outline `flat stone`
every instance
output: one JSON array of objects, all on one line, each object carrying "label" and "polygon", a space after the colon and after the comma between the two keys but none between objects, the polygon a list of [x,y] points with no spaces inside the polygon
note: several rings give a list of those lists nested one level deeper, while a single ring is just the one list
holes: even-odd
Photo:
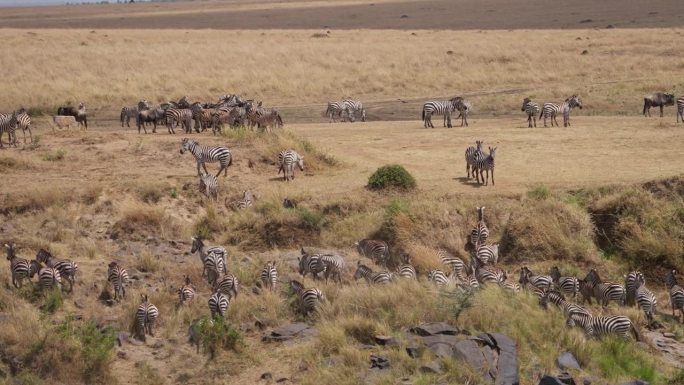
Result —
[{"label": "flat stone", "polygon": [[574,356],[569,352],[563,352],[557,357],[557,362],[558,366],[562,369],[580,369],[580,365]]},{"label": "flat stone", "polygon": [[307,324],[303,322],[299,322],[297,323],[288,324],[272,330],[268,335],[264,336],[263,340],[268,341],[282,341],[291,339],[297,337],[310,336],[315,334],[315,330]]},{"label": "flat stone", "polygon": [[481,374],[486,380],[495,382],[496,385],[515,385],[519,384],[517,357],[517,348],[515,342],[507,336],[497,333],[485,333],[464,341],[458,342],[453,348],[453,354],[454,358],[464,361]]},{"label": "flat stone", "polygon": [[394,337],[390,336],[386,336],[378,335],[374,337],[375,342],[379,345],[384,346],[395,346],[399,345],[399,341]]},{"label": "flat stone", "polygon": [[435,323],[429,323],[420,325],[409,329],[410,332],[421,336],[428,336],[441,334],[444,335],[458,335],[460,330],[444,322],[437,322]]}]

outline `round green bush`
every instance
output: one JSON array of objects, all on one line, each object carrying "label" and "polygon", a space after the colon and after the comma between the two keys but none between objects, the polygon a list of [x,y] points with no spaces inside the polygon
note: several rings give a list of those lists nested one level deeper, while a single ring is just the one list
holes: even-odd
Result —
[{"label": "round green bush", "polygon": [[416,187],[416,182],[412,175],[401,165],[386,165],[376,170],[369,178],[368,183],[368,187],[372,189],[399,188],[408,190]]}]

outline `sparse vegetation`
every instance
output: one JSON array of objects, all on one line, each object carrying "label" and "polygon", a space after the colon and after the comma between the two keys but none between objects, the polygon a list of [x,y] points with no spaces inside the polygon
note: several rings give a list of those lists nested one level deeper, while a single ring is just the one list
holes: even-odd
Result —
[{"label": "sparse vegetation", "polygon": [[199,320],[192,325],[192,330],[198,339],[198,344],[202,346],[212,359],[216,357],[220,350],[230,350],[239,352],[243,344],[243,338],[238,330],[233,327],[223,317],[216,317],[214,318],[206,317]]},{"label": "sparse vegetation", "polygon": [[377,170],[369,177],[368,184],[369,188],[377,190],[391,188],[397,188],[406,190],[410,190],[416,188],[416,182],[412,175],[401,165],[389,165],[381,167]]},{"label": "sparse vegetation", "polygon": [[42,159],[45,161],[50,161],[54,162],[55,161],[59,161],[63,160],[66,154],[66,151],[60,149],[58,150],[49,152],[43,155]]}]

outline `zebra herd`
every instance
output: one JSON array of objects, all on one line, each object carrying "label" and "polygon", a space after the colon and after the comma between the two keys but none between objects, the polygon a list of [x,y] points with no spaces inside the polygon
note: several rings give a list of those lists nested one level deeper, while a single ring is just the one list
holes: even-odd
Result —
[{"label": "zebra herd", "polygon": [[334,101],[329,101],[324,115],[329,118],[331,123],[336,122],[338,118],[343,122],[353,122],[358,118],[364,123],[366,119],[366,112],[361,101],[355,101],[348,98],[338,102]]}]

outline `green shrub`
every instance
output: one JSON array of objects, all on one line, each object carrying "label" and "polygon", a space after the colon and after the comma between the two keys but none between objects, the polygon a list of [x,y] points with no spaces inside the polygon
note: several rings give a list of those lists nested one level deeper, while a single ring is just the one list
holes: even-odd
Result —
[{"label": "green shrub", "polygon": [[416,181],[404,167],[400,165],[386,165],[378,169],[369,177],[368,184],[368,188],[375,189],[398,188],[408,190],[416,188]]},{"label": "green shrub", "polygon": [[42,159],[45,161],[59,161],[63,160],[67,152],[61,149],[55,151],[49,152],[43,155]]},{"label": "green shrub", "polygon": [[546,187],[541,185],[531,188],[527,193],[527,197],[531,199],[539,200],[543,200],[547,199],[550,195],[550,190]]},{"label": "green shrub", "polygon": [[80,345],[80,360],[83,366],[82,371],[82,375],[85,383],[107,383],[106,378],[109,373],[109,364],[111,363],[112,353],[116,339],[112,330],[110,329],[99,330],[93,320],[87,321],[79,322],[68,316],[63,324],[57,328],[57,332],[65,339],[71,338],[76,340]]},{"label": "green shrub", "polygon": [[59,310],[63,304],[62,290],[56,288],[45,294],[45,300],[41,308],[42,311],[49,314],[52,314]]},{"label": "green shrub", "polygon": [[219,350],[231,350],[237,352],[240,350],[243,344],[243,338],[239,331],[226,322],[224,318],[218,316],[213,318],[209,317],[205,317],[193,323],[192,327],[192,334],[197,338],[196,343],[203,346],[206,352],[208,352],[211,358],[215,357]]},{"label": "green shrub", "polygon": [[319,229],[321,226],[324,219],[324,215],[322,213],[309,211],[308,209],[301,207],[297,208],[297,212],[301,221],[303,222],[308,226],[315,229]]},{"label": "green shrub", "polygon": [[656,366],[653,358],[637,348],[633,342],[625,340],[621,338],[612,336],[607,338],[602,339],[594,358],[606,378],[616,379],[625,377],[641,379],[650,383],[654,383],[659,377],[656,372]]}]

